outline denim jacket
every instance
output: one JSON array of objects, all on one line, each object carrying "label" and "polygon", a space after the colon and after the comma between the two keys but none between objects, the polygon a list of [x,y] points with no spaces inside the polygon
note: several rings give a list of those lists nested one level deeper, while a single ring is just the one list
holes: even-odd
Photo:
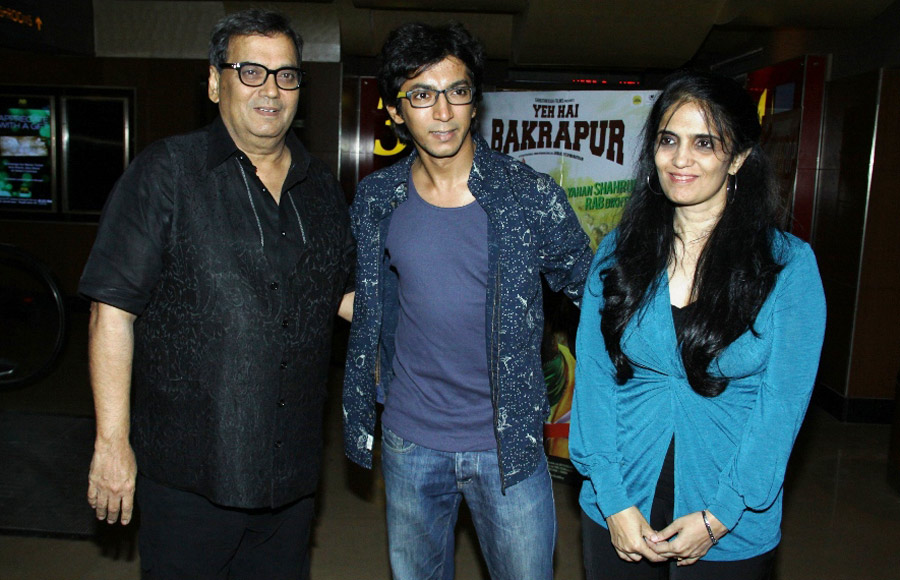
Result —
[{"label": "denim jacket", "polygon": [[[489,268],[485,320],[495,433],[503,490],[533,474],[543,453],[542,440],[543,422],[549,410],[540,357],[543,322],[541,273],[553,290],[562,290],[578,305],[592,257],[589,241],[561,188],[551,178],[510,157],[490,150],[486,142],[475,134],[475,155],[467,186],[488,217],[488,248]],[[407,197],[407,187],[411,166],[417,155],[414,151],[409,157],[360,181],[351,210],[351,225],[357,241],[358,261],[353,323],[350,332],[343,400],[345,452],[352,461],[371,468],[376,416],[376,392],[389,396],[398,308],[397,277],[391,270],[384,250],[391,214]]]}]

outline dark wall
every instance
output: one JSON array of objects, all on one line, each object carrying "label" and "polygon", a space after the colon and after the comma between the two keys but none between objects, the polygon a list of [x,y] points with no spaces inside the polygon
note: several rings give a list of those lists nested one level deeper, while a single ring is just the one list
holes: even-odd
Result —
[{"label": "dark wall", "polygon": [[[216,113],[206,96],[206,65],[204,61],[194,60],[124,59],[49,56],[5,50],[0,50],[0,61],[7,63],[18,62],[22,66],[8,66],[2,83],[10,85],[131,88],[135,90],[135,123],[133,127],[136,153],[157,139],[189,130],[200,125]],[[96,233],[96,223],[66,223],[64,215],[57,219],[36,221],[26,215],[0,221],[0,243],[10,243],[23,248],[48,265],[60,281],[63,291],[70,295],[75,293],[79,276]]]},{"label": "dark wall", "polygon": [[870,168],[870,180],[858,291],[859,295],[852,356],[853,361],[848,388],[850,396],[889,399],[895,397],[896,379],[900,370],[900,265],[900,230],[897,226],[900,219],[900,198],[897,194],[897,187],[900,182],[900,112],[895,102],[900,92],[900,70],[883,70],[881,76],[880,97],[877,109],[874,142],[869,144],[869,150],[873,152]]},{"label": "dark wall", "polygon": [[[216,106],[207,99],[208,62],[204,60],[110,58],[48,56],[0,49],[0,63],[20,62],[22,66],[11,67],[0,85],[31,85],[133,88],[136,93],[136,153],[157,139],[198,128],[212,120],[217,113]],[[301,102],[298,116],[304,123],[301,135],[310,151],[334,164],[332,169],[337,170],[338,133],[339,129],[341,63],[302,63],[307,75],[301,90]]]},{"label": "dark wall", "polygon": [[[210,122],[218,112],[207,96],[208,63],[202,60],[67,57],[43,55],[0,49],[0,63],[18,62],[21,66],[8,66],[0,90],[6,85],[24,85],[78,87],[106,87],[127,88],[135,90],[134,139],[136,154],[158,139],[196,129]],[[96,234],[96,216],[83,223],[74,223],[65,215],[37,220],[24,215],[0,220],[0,243],[10,243],[25,249],[46,263],[60,280],[63,290],[70,295],[76,292],[78,278]],[[301,103],[297,118],[303,120],[299,134],[312,154],[327,161],[337,175],[338,169],[341,64],[337,63],[303,63],[308,75],[301,93]]]},{"label": "dark wall", "polygon": [[114,87],[133,88],[136,92],[136,146],[138,151],[159,138],[189,130],[201,124],[215,112],[206,95],[207,64],[201,60],[191,60],[66,57],[42,55],[4,50],[0,50],[0,61],[21,63],[20,67],[9,67],[3,79],[3,84],[16,84],[84,87]]},{"label": "dark wall", "polygon": [[850,357],[857,300],[858,283],[866,220],[869,162],[871,154],[872,135],[875,130],[878,74],[868,73],[854,78],[832,81],[827,88],[828,106],[823,124],[822,147],[819,164],[819,178],[814,245],[828,301],[828,325],[819,372],[819,383],[845,398],[850,397],[847,382],[851,361]]},{"label": "dark wall", "polygon": [[835,80],[829,83],[820,162],[814,245],[828,301],[828,321],[819,373],[820,394],[829,409],[843,420],[889,422],[900,366],[900,255],[900,198],[895,194],[900,175],[897,159],[900,155],[900,110],[893,104],[900,88],[900,70],[883,70]]}]

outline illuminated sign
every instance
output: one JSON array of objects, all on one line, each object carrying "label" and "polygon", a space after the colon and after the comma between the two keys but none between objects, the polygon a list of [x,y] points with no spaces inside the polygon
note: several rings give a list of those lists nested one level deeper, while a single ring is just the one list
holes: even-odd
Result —
[{"label": "illuminated sign", "polygon": [[68,0],[64,2],[45,0],[0,0],[0,46],[22,51],[57,52],[93,55],[94,51],[93,26],[93,7],[92,0]]},{"label": "illuminated sign", "polygon": [[52,176],[53,170],[51,150],[52,135],[50,98],[43,96],[30,97],[7,95],[0,95],[0,208],[35,208],[50,209],[53,203],[52,186]]},{"label": "illuminated sign", "polygon": [[0,20],[8,21],[18,25],[30,28],[34,28],[39,32],[42,30],[43,22],[40,16],[28,13],[2,5],[0,5]]}]

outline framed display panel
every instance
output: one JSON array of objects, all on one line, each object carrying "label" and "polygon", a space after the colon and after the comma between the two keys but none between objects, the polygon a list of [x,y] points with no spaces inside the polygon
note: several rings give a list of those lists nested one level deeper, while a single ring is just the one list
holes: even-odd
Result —
[{"label": "framed display panel", "polygon": [[0,214],[0,218],[75,221],[93,221],[98,218],[109,192],[132,158],[134,147],[135,90],[125,88],[30,86],[0,86]]},{"label": "framed display panel", "polygon": [[34,211],[47,213],[57,211],[56,196],[56,151],[55,102],[52,96],[17,92],[0,92],[0,210]]},{"label": "framed display panel", "polygon": [[75,213],[95,213],[100,212],[111,189],[128,164],[130,157],[130,101],[124,97],[74,96],[62,96],[61,101],[62,179],[63,211]]}]

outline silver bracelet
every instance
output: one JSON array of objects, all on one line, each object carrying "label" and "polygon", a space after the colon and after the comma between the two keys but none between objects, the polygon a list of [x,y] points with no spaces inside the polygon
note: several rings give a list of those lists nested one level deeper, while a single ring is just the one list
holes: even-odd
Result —
[{"label": "silver bracelet", "polygon": [[707,512],[704,510],[702,510],[701,513],[703,521],[705,525],[711,541],[714,547],[718,542],[718,541],[714,535],[707,517]]}]

